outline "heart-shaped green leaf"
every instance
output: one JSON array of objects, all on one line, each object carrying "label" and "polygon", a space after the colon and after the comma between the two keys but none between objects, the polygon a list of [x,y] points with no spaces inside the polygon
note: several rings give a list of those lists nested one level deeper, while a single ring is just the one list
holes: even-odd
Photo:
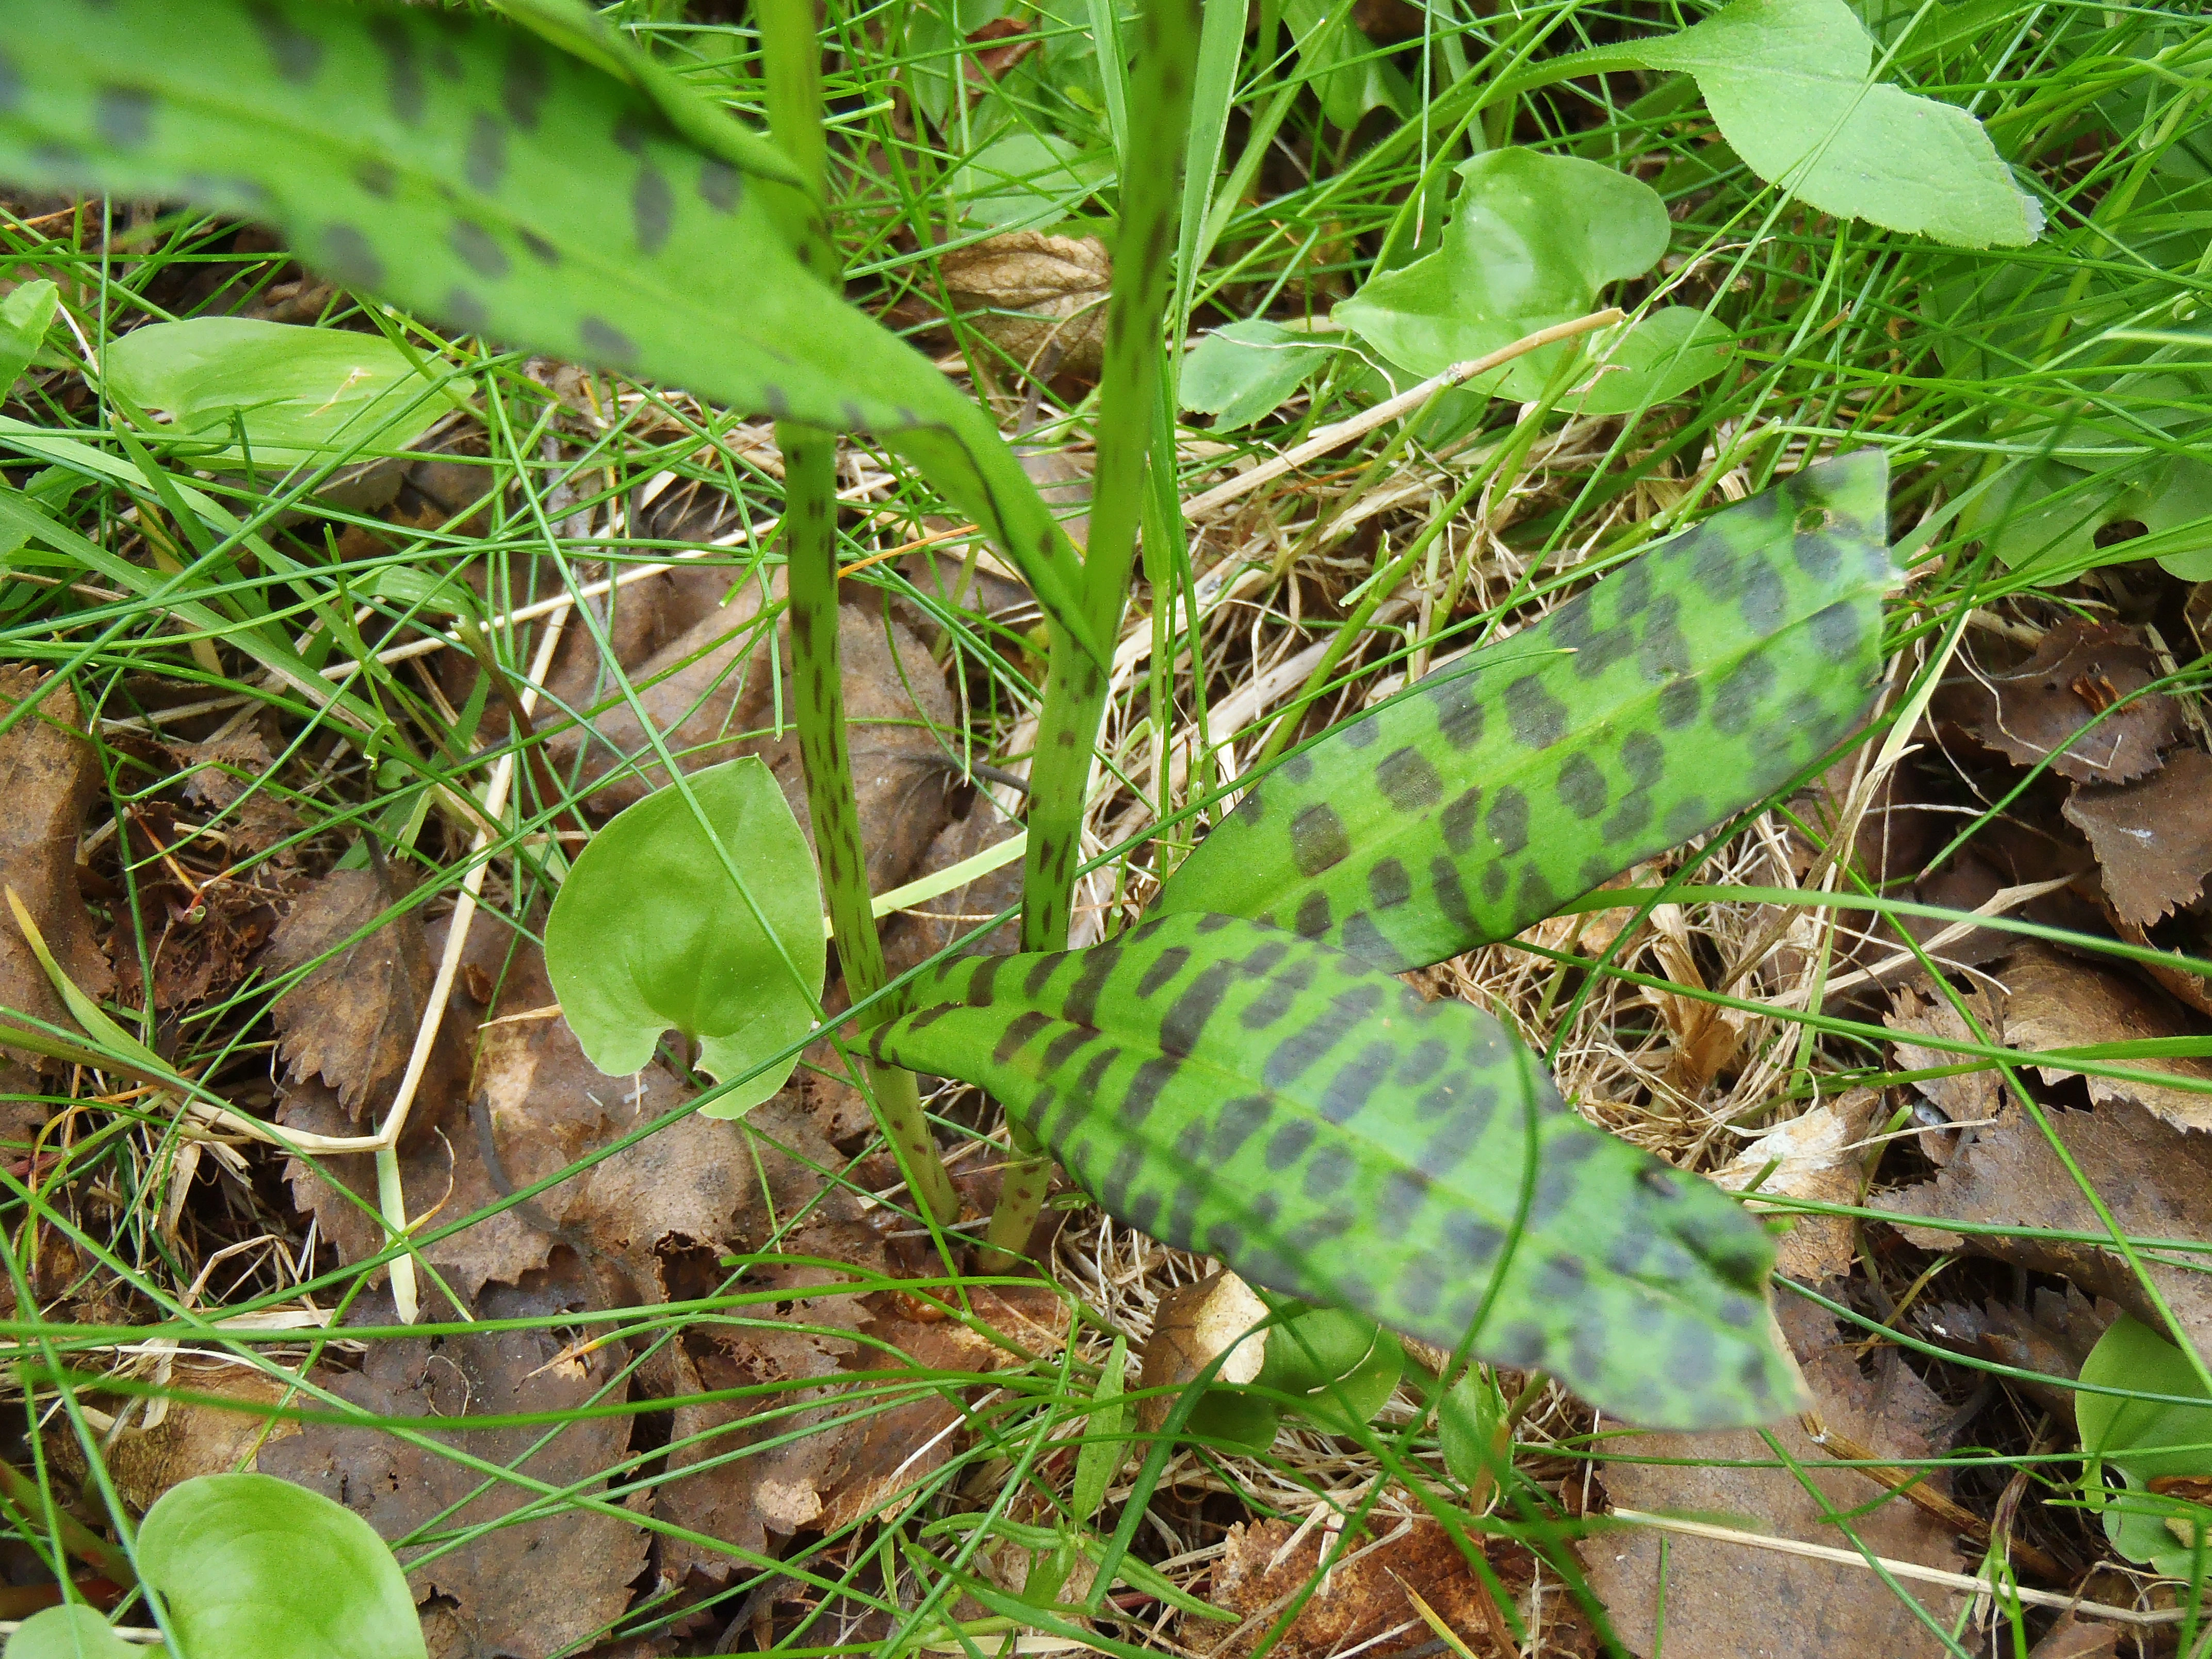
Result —
[{"label": "heart-shaped green leaf", "polygon": [[0,1659],[143,1659],[152,1650],[126,1643],[113,1634],[107,1620],[88,1606],[51,1607],[31,1616],[9,1637],[0,1652]]},{"label": "heart-shaped green leaf", "polygon": [[[1648,270],[1666,251],[1671,228],[1662,201],[1649,185],[1596,162],[1515,148],[1487,152],[1461,166],[1463,185],[1437,251],[1374,278],[1334,312],[1337,323],[1355,331],[1400,368],[1418,378],[1485,356],[1538,330],[1591,312],[1601,289]],[[1630,387],[1646,378],[1650,359],[1687,343],[1680,325],[1668,324],[1601,378],[1607,413],[1646,400]],[[1541,394],[1571,342],[1534,351],[1468,386],[1525,400]],[[1702,379],[1718,369],[1718,357],[1703,353],[1673,362],[1677,391],[1684,365],[1698,365]]]},{"label": "heart-shaped green leaf", "polygon": [[140,410],[165,417],[171,434],[198,436],[213,447],[190,457],[196,466],[234,465],[247,457],[231,443],[234,417],[241,426],[253,460],[282,467],[330,453],[395,451],[415,441],[447,409],[407,356],[381,335],[231,318],[203,318],[135,329],[106,348],[101,361],[107,386]]},{"label": "heart-shaped green leaf", "polygon": [[787,183],[788,166],[751,171],[763,147],[720,112],[694,105],[671,76],[651,76],[606,42],[580,8],[528,0],[532,32],[448,9],[304,0],[0,0],[0,179],[201,204],[277,224],[301,257],[340,282],[501,342],[665,380],[741,408],[831,429],[873,433],[905,454],[1007,550],[1049,614],[1097,655],[1103,648],[1078,601],[1080,573],[1074,550],[989,419],[925,358],[811,274],[794,244],[821,234]]},{"label": "heart-shaped green leaf", "polygon": [[1528,629],[1435,672],[1407,696],[1341,727],[1266,776],[1164,885],[1156,909],[1255,915],[1343,945],[1393,969],[1426,964],[1518,932],[1638,860],[1675,845],[1765,797],[1849,732],[1865,708],[1882,663],[1881,595],[1895,580],[1886,549],[1886,463],[1871,449],[1809,469],[1648,552]]},{"label": "heart-shaped green leaf", "polygon": [[138,1564],[145,1577],[161,1594],[185,1659],[423,1659],[426,1651],[413,1599],[392,1553],[364,1520],[325,1497],[268,1475],[236,1474],[192,1478],[171,1489],[146,1514],[138,1537]]},{"label": "heart-shaped green leaf", "polygon": [[[772,773],[758,758],[744,757],[687,775],[684,790],[665,787],[629,806],[595,835],[569,872],[546,922],[547,973],[569,1024],[592,1064],[612,1075],[642,1068],[671,1028],[699,1044],[699,1066],[724,1082],[744,1075],[810,1030],[827,965],[821,896],[811,850]],[[703,1109],[711,1115],[736,1116],[775,1093],[797,1064],[794,1054]]]},{"label": "heart-shaped green leaf", "polygon": [[1719,1191],[1566,1111],[1534,1060],[1488,1015],[1455,999],[1431,1002],[1360,958],[1278,929],[1223,915],[1167,915],[1086,951],[948,962],[911,988],[902,1014],[870,1037],[878,1059],[978,1084],[1053,1150],[1077,1181],[1113,1213],[1172,1245],[1221,1257],[1248,1281],[1365,1315],[1448,1350],[1472,1334],[1476,1354],[1553,1372],[1609,1413],[1654,1426],[1698,1428],[1771,1420],[1794,1402],[1793,1375],[1770,1343],[1762,1291],[1773,1248],[1762,1229]]},{"label": "heart-shaped green leaf", "polygon": [[[2106,1535],[2128,1558],[2170,1576],[2189,1577],[2197,1552],[2196,1529],[2212,1526],[2212,1513],[2203,1505],[2149,1491],[2148,1483],[2160,1477],[2212,1477],[2212,1398],[2201,1406],[2185,1406],[2087,1391],[2075,1395],[2075,1413],[2083,1450],[2099,1465],[2122,1476],[2123,1489],[2105,1493],[2102,1503]],[[2082,1364],[2081,1381],[2094,1387],[2186,1398],[2206,1396],[2196,1370],[2175,1344],[2127,1315],[2121,1315],[2098,1341]]]},{"label": "heart-shaped green leaf", "polygon": [[1316,1308],[1300,1311],[1269,1329],[1263,1363],[1253,1382],[1256,1388],[1275,1391],[1301,1401],[1300,1413],[1324,1430],[1346,1434],[1365,1425],[1390,1398],[1405,1370],[1403,1345],[1370,1317],[1341,1308]]},{"label": "heart-shaped green leaf", "polygon": [[1512,79],[1516,88],[1632,66],[1693,76],[1725,140],[1756,174],[1820,210],[1966,246],[2025,246],[2039,234],[2044,218],[2037,202],[2021,190],[1979,123],[1964,110],[1872,78],[1873,41],[1845,0],[1738,0],[1679,33],[1611,45],[1555,59]]}]

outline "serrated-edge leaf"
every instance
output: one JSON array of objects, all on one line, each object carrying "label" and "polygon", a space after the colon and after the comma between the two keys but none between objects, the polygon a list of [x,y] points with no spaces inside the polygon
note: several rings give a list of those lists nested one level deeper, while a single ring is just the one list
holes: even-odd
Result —
[{"label": "serrated-edge leaf", "polygon": [[[781,217],[786,187],[708,150],[646,89],[507,23],[422,7],[268,0],[0,0],[0,175],[21,183],[191,201],[276,224],[300,258],[339,282],[471,332],[675,385],[734,406],[833,430],[872,434],[907,456],[1007,552],[1054,621],[1103,662],[1103,647],[1079,605],[1080,568],[1073,547],[989,419],[923,356],[809,273]],[[569,9],[532,4],[541,21]]]},{"label": "serrated-edge leaf", "polygon": [[1428,964],[1517,933],[1633,864],[1714,826],[1777,788],[1853,729],[1870,701],[1882,664],[1881,599],[1896,579],[1887,550],[1887,462],[1879,450],[1815,465],[1641,556],[1534,625],[1433,673],[1409,695],[1349,723],[1268,773],[1164,884],[1155,909],[1249,915],[1341,945],[1393,970]]},{"label": "serrated-edge leaf", "polygon": [[1652,1426],[1699,1428],[1769,1421],[1791,1407],[1796,1384],[1770,1340],[1763,1291],[1772,1243],[1730,1198],[1567,1112],[1532,1056],[1485,1012],[1451,999],[1431,1003],[1359,957],[1278,929],[1221,915],[1172,915],[1085,951],[953,961],[916,982],[897,1018],[870,1036],[879,1060],[977,1083],[1050,1147],[1079,1183],[1112,1213],[1174,1246],[1220,1257],[1249,1282],[1364,1313],[1393,1329],[1450,1350],[1481,1320],[1473,1352],[1503,1364],[1549,1370],[1609,1413]]}]

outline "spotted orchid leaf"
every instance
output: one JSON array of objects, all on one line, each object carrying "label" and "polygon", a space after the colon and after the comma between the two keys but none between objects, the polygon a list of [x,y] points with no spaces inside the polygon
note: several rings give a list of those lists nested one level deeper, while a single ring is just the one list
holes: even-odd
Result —
[{"label": "spotted orchid leaf", "polygon": [[530,28],[430,7],[274,0],[0,0],[0,177],[15,183],[183,200],[273,222],[303,260],[347,286],[501,342],[665,381],[744,410],[876,437],[906,456],[1008,552],[1047,611],[1096,654],[1099,641],[1076,600],[1079,570],[1073,548],[989,420],[927,360],[806,270],[806,240],[823,233],[757,138],[709,106],[688,105],[681,83],[645,71],[551,0],[518,4]]},{"label": "spotted orchid leaf", "polygon": [[896,1017],[869,1037],[878,1059],[978,1084],[1050,1147],[1077,1182],[1111,1212],[1171,1245],[1218,1256],[1252,1284],[1360,1312],[1404,1334],[1516,1366],[1549,1370],[1604,1411],[1646,1425],[1692,1429],[1770,1421],[1792,1407],[1796,1386],[1771,1341],[1762,1296],[1771,1241],[1731,1198],[1568,1112],[1533,1057],[1484,1012],[1453,999],[1430,1002],[1359,957],[1274,927],[1225,915],[1182,914],[1149,921],[1104,945],[1060,953],[954,959],[915,982]]},{"label": "spotted orchid leaf", "polygon": [[1848,733],[1863,715],[1881,670],[1881,597],[1896,580],[1886,549],[1886,459],[1870,449],[1808,469],[1648,552],[1529,628],[1432,673],[1409,694],[1336,730],[1265,777],[1165,883],[1155,909],[1245,915],[1343,946],[1393,970],[1427,964],[1518,933],[1607,878],[1756,804]]}]

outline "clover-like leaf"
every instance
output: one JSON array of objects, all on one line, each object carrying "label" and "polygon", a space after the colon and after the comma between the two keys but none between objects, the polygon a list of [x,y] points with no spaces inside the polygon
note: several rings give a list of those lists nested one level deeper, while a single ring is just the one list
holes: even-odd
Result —
[{"label": "clover-like leaf", "polygon": [[[698,1066],[721,1082],[741,1078],[811,1030],[827,964],[821,896],[811,850],[771,771],[750,756],[687,775],[685,787],[665,787],[626,809],[596,834],[568,875],[545,926],[546,969],[568,1024],[593,1065],[617,1076],[641,1068],[669,1029],[699,1044]],[[793,1054],[705,1108],[710,1115],[736,1116],[775,1093],[798,1062]]]},{"label": "clover-like leaf", "polygon": [[1887,462],[1871,449],[1811,468],[1647,552],[1531,627],[1434,672],[1405,696],[1338,729],[1267,774],[1164,885],[1155,909],[1249,915],[1339,944],[1392,969],[1426,964],[1522,931],[1570,898],[1759,801],[1850,732],[1866,708],[1882,666],[1881,596],[1895,580],[1886,546]]},{"label": "clover-like leaf", "polygon": [[978,1084],[1050,1147],[1078,1182],[1112,1213],[1174,1246],[1220,1257],[1249,1283],[1359,1313],[1431,1344],[1553,1373],[1609,1413],[1653,1426],[1698,1428],[1769,1421],[1790,1408],[1797,1393],[1790,1369],[1771,1346],[1762,1296],[1773,1244],[1730,1197],[1568,1112],[1533,1057],[1486,1013],[1454,999],[1431,1001],[1358,957],[1267,926],[1219,915],[1178,914],[1148,921],[1105,944],[1066,953],[956,959],[915,982],[897,1017],[870,1035],[878,1059]]},{"label": "clover-like leaf", "polygon": [[810,273],[805,256],[823,231],[772,149],[620,39],[576,0],[507,0],[527,28],[446,8],[315,0],[0,0],[0,179],[197,204],[277,225],[300,258],[332,278],[471,333],[683,386],[702,397],[829,429],[872,433],[907,456],[1007,552],[1051,617],[1097,656],[1105,650],[1080,603],[1076,551],[988,417],[924,356]]},{"label": "clover-like leaf", "polygon": [[146,1514],[138,1537],[138,1563],[145,1578],[161,1595],[185,1659],[424,1659],[426,1650],[412,1595],[389,1548],[364,1520],[327,1498],[270,1475],[236,1474],[192,1478],[169,1490]]},{"label": "clover-like leaf", "polygon": [[[406,354],[381,335],[226,317],[213,317],[141,326],[109,345],[101,356],[107,386],[140,410],[164,417],[169,435],[198,437],[212,445],[210,452],[190,456],[196,466],[232,465],[247,459],[283,467],[323,453],[400,449],[424,433],[447,408]],[[244,429],[245,452],[231,443],[234,422]]]}]

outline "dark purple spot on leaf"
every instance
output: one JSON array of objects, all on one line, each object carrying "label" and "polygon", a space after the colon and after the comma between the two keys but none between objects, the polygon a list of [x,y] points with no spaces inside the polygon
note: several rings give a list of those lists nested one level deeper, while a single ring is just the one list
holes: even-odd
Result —
[{"label": "dark purple spot on leaf", "polygon": [[1317,890],[1308,894],[1301,902],[1295,920],[1295,931],[1304,938],[1316,938],[1327,933],[1332,925],[1331,908],[1327,894]]},{"label": "dark purple spot on leaf", "polygon": [[102,88],[96,95],[94,112],[95,127],[104,143],[117,148],[135,148],[145,143],[149,135],[155,100],[152,93],[142,88],[119,87]]},{"label": "dark purple spot on leaf", "polygon": [[627,334],[594,315],[585,315],[579,323],[579,337],[585,351],[592,357],[621,367],[633,362],[636,356],[635,345]]},{"label": "dark purple spot on leaf", "polygon": [[342,286],[374,290],[385,279],[384,263],[359,229],[349,224],[327,225],[323,232],[321,264]]},{"label": "dark purple spot on leaf", "polygon": [[640,247],[647,256],[657,255],[665,246],[670,234],[673,206],[672,195],[666,179],[657,167],[648,163],[641,169],[633,188],[631,204],[634,232]]},{"label": "dark purple spot on leaf", "polygon": [[385,14],[370,15],[366,27],[386,57],[389,77],[387,89],[389,106],[395,118],[406,125],[416,125],[422,119],[426,107],[426,89],[411,29],[398,16]]},{"label": "dark purple spot on leaf", "polygon": [[1303,808],[1291,823],[1291,852],[1298,870],[1309,876],[1316,875],[1339,863],[1350,854],[1350,843],[1345,827],[1334,807],[1322,801]]},{"label": "dark purple spot on leaf", "polygon": [[1472,844],[1482,798],[1482,790],[1479,785],[1469,788],[1447,805],[1441,816],[1440,825],[1448,847],[1454,854],[1464,854]]},{"label": "dark purple spot on leaf", "polygon": [[1527,748],[1540,750],[1558,743],[1565,733],[1568,710],[1548,690],[1539,677],[1531,673],[1515,681],[1504,692],[1504,705],[1516,740]]},{"label": "dark purple spot on leaf", "polygon": [[716,157],[703,158],[698,182],[698,191],[702,199],[716,210],[726,214],[735,212],[740,198],[742,177],[735,167]]},{"label": "dark purple spot on leaf", "polygon": [[1206,1024],[1218,1008],[1236,972],[1233,963],[1223,959],[1210,963],[1174,1001],[1163,1020],[1160,1040],[1164,1050],[1187,1055],[1195,1053]]},{"label": "dark purple spot on leaf", "polygon": [[471,186],[488,196],[498,190],[506,169],[506,129],[498,118],[480,110],[473,117],[465,161],[465,173]]},{"label": "dark purple spot on leaf", "polygon": [[544,103],[550,91],[550,69],[545,49],[519,30],[514,32],[502,81],[501,100],[506,115],[514,125],[526,131],[536,129]]},{"label": "dark purple spot on leaf", "polygon": [[456,285],[448,289],[445,301],[443,315],[453,325],[465,331],[481,335],[489,331],[491,326],[490,318],[481,300],[468,289]]},{"label": "dark purple spot on leaf", "polygon": [[372,156],[363,158],[356,162],[354,171],[355,182],[366,192],[379,198],[389,198],[397,188],[397,178],[393,168],[382,158]]},{"label": "dark purple spot on leaf", "polygon": [[1528,813],[1527,799],[1519,789],[1508,786],[1497,791],[1486,820],[1486,831],[1503,854],[1512,855],[1521,852],[1528,846]]},{"label": "dark purple spot on leaf", "polygon": [[301,27],[276,5],[258,0],[246,8],[282,79],[296,85],[313,80],[321,62],[322,43]]},{"label": "dark purple spot on leaf", "polygon": [[1176,945],[1164,950],[1154,962],[1146,968],[1138,984],[1137,995],[1143,1000],[1151,998],[1181,973],[1190,959],[1191,951],[1187,946]]},{"label": "dark purple spot on leaf", "polygon": [[1571,755],[1562,765],[1555,788],[1559,801],[1579,818],[1589,819],[1605,811],[1609,800],[1609,787],[1602,772],[1587,755],[1579,752]]},{"label": "dark purple spot on leaf", "polygon": [[1376,908],[1389,908],[1407,902],[1412,896],[1411,880],[1402,863],[1395,858],[1386,858],[1377,862],[1369,872],[1368,884],[1370,901]]},{"label": "dark purple spot on leaf", "polygon": [[1304,1195],[1311,1201],[1324,1201],[1338,1194],[1350,1178],[1354,1170],[1353,1159],[1343,1147],[1328,1144],[1315,1153],[1304,1172],[1302,1182]]},{"label": "dark purple spot on leaf", "polygon": [[1472,677],[1462,675],[1427,694],[1436,711],[1440,735],[1456,750],[1465,751],[1480,739],[1486,722],[1486,709],[1472,684]]},{"label": "dark purple spot on leaf", "polygon": [[481,276],[495,281],[504,278],[509,270],[508,256],[489,231],[471,221],[461,220],[455,222],[448,239],[454,252]]},{"label": "dark purple spot on leaf", "polygon": [[1700,686],[1695,679],[1685,677],[1670,681],[1662,690],[1656,701],[1662,726],[1670,730],[1678,729],[1695,720],[1701,706],[1702,696]]},{"label": "dark purple spot on leaf", "polygon": [[1129,1085],[1121,1108],[1121,1122],[1132,1127],[1141,1123],[1152,1109],[1161,1092],[1170,1085],[1183,1063],[1176,1057],[1158,1056],[1146,1059],[1139,1066]]},{"label": "dark purple spot on leaf", "polygon": [[1434,766],[1417,750],[1409,747],[1394,750],[1376,766],[1376,782],[1394,807],[1409,814],[1435,805],[1443,797],[1443,782]]}]

